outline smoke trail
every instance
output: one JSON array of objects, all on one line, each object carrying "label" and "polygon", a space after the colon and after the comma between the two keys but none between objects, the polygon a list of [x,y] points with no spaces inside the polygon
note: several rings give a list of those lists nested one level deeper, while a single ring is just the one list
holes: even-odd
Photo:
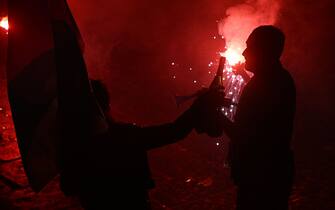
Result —
[{"label": "smoke trail", "polygon": [[[254,28],[260,25],[276,24],[275,23],[277,19],[280,6],[281,0],[248,0],[244,3],[231,7],[226,10],[226,18],[222,19],[218,24],[218,30],[220,35],[224,36],[227,44],[226,49],[234,49],[240,56],[245,46],[245,42],[248,36]],[[242,56],[240,60],[244,60]]]}]

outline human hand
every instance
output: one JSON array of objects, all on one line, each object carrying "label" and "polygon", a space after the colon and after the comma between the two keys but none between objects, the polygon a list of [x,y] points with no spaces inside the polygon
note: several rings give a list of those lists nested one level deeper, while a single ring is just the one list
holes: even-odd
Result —
[{"label": "human hand", "polygon": [[218,137],[222,135],[223,129],[220,122],[223,116],[221,108],[226,102],[225,96],[223,91],[219,90],[208,89],[208,90],[198,97],[194,102],[191,107],[195,110],[194,114],[196,115],[194,124],[196,132],[200,134],[205,133],[211,137]]}]

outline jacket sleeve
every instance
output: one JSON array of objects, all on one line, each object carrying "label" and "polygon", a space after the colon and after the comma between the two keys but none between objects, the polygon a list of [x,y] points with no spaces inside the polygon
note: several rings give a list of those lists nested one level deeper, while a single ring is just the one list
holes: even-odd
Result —
[{"label": "jacket sleeve", "polygon": [[174,121],[172,122],[159,125],[144,127],[136,126],[138,125],[126,124],[114,123],[111,130],[111,138],[118,139],[119,143],[138,148],[142,148],[146,150],[157,148],[165,145],[175,143],[180,140],[183,139],[192,131],[193,127],[194,117],[191,110],[187,110]]}]

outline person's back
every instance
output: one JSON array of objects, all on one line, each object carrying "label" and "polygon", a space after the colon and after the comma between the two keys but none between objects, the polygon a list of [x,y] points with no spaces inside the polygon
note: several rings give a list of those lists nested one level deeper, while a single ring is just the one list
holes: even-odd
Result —
[{"label": "person's back", "polygon": [[87,165],[89,169],[85,175],[85,183],[83,188],[80,193],[81,202],[86,209],[102,209],[110,207],[118,207],[121,209],[128,209],[131,207],[138,209],[149,209],[147,190],[154,187],[154,183],[151,178],[149,167],[147,159],[147,154],[145,149],[140,147],[136,147],[128,142],[139,140],[134,131],[134,126],[130,124],[122,124],[109,121],[109,129],[108,133],[98,136],[91,140],[91,145],[89,149]]}]

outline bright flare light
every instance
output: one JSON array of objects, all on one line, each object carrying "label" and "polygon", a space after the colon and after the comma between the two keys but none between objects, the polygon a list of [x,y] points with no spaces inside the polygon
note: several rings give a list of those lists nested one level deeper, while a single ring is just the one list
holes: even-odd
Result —
[{"label": "bright flare light", "polygon": [[7,31],[9,30],[9,28],[8,17],[3,17],[0,22],[0,27],[1,27]]},{"label": "bright flare light", "polygon": [[236,106],[239,100],[242,91],[246,83],[243,78],[243,74],[242,76],[238,69],[244,66],[245,60],[244,56],[242,55],[244,48],[245,50],[245,45],[243,41],[238,41],[240,40],[236,39],[235,40],[227,43],[226,49],[224,52],[220,52],[220,56],[226,57],[226,63],[223,70],[223,75],[222,79],[223,85],[225,89],[226,98],[231,100],[232,104],[228,107],[223,107],[222,112],[230,119],[234,122],[234,118],[236,111]]},{"label": "bright flare light", "polygon": [[220,55],[226,57],[227,61],[231,67],[232,66],[233,66],[239,63],[243,63],[244,62],[244,58],[238,51],[238,50],[230,48],[228,49],[223,53],[220,53]]},{"label": "bright flare light", "polygon": [[244,57],[242,54],[245,47],[243,46],[238,46],[242,44],[228,44],[226,51],[222,52],[220,52],[220,55],[226,57],[227,63],[231,66],[233,66],[239,63],[244,63],[245,61]]}]

